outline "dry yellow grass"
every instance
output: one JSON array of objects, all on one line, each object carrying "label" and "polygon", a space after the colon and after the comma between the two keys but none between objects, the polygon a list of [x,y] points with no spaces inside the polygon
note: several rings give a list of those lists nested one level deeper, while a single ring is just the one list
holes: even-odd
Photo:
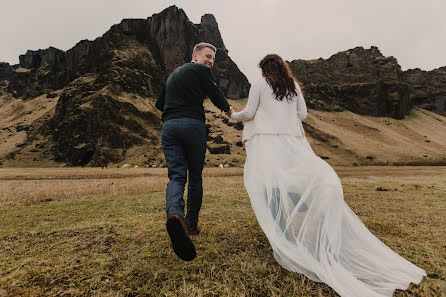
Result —
[{"label": "dry yellow grass", "polygon": [[[0,296],[310,296],[338,296],[329,286],[311,281],[301,275],[287,271],[276,264],[267,240],[258,225],[243,186],[243,169],[206,169],[204,175],[204,200],[200,220],[202,234],[193,238],[198,252],[197,260],[186,263],[181,261],[173,254],[165,229],[164,188],[167,181],[165,169],[0,169],[1,200],[0,213]],[[445,256],[446,230],[446,167],[338,167],[344,189],[345,200],[370,230],[387,245],[405,258],[426,270],[428,277],[419,285],[411,285],[408,291],[397,291],[394,296],[446,296],[446,261]],[[110,182],[121,184],[116,192],[110,190]]]},{"label": "dry yellow grass", "polygon": [[[165,188],[168,181],[167,174],[167,169],[163,168],[156,169],[136,168],[123,169],[75,168],[0,168],[0,206],[24,204],[30,204],[43,201],[51,201],[55,200],[87,198],[91,196],[106,195],[111,197],[115,196],[136,194],[157,191],[161,191]],[[243,170],[239,168],[233,168],[224,170],[211,168],[206,170],[207,176],[211,179],[217,177],[229,176],[233,175],[240,176]]]},{"label": "dry yellow grass", "polygon": [[[303,121],[318,130],[315,136],[307,131],[307,137],[315,153],[325,157],[326,161],[332,165],[352,166],[353,164],[364,165],[431,165],[446,164],[446,117],[415,107],[402,121],[385,117],[375,117],[356,114],[348,111],[338,112],[327,112],[315,110],[309,110],[308,117]],[[206,102],[205,107],[213,113],[206,118],[210,124],[217,127],[216,134],[221,134],[225,140],[233,144],[241,140],[241,131],[234,130],[233,127],[223,123],[224,117],[210,102]],[[219,155],[220,160],[230,163],[235,158],[237,164],[244,164],[238,160],[243,160],[245,153],[242,149],[231,145],[231,156]],[[246,100],[230,100],[235,110],[240,110],[246,105]],[[233,120],[228,121],[232,124],[237,123]]]},{"label": "dry yellow grass", "polygon": [[402,120],[396,120],[391,118],[364,116],[347,111],[339,112],[327,112],[311,110],[308,117],[305,121],[321,131],[337,138],[333,143],[310,138],[310,142],[316,153],[329,157],[328,163],[337,164],[346,164],[350,165],[354,163],[363,164],[418,164],[441,163],[446,164],[446,118],[442,116],[426,110],[415,108]]}]

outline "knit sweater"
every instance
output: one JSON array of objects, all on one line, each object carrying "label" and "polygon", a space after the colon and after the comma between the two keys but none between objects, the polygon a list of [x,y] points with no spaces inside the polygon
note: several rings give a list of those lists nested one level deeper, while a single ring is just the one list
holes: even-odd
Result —
[{"label": "knit sweater", "polygon": [[156,103],[156,108],[163,112],[162,117],[163,122],[171,119],[180,118],[193,118],[205,122],[205,113],[203,105],[204,98],[209,97],[216,107],[224,111],[229,110],[229,104],[222,91],[217,86],[214,78],[209,67],[202,64],[190,62],[183,65],[174,70],[167,79],[166,83],[161,92]]},{"label": "knit sweater", "polygon": [[230,118],[241,121],[245,121],[244,126],[242,140],[245,141],[255,134],[282,134],[294,136],[305,136],[301,121],[307,117],[307,108],[299,85],[296,83],[297,96],[292,97],[292,101],[288,102],[285,97],[282,101],[276,99],[272,88],[267,82],[265,78],[261,78],[254,83],[251,87],[247,104],[243,110],[239,112],[233,112]]}]

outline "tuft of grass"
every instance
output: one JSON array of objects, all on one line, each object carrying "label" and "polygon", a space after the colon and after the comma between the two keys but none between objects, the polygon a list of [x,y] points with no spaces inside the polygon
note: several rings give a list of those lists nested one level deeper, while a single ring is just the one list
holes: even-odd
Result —
[{"label": "tuft of grass", "polygon": [[[174,255],[165,228],[164,190],[167,181],[165,169],[100,170],[96,169],[1,169],[0,174],[0,280],[0,296],[320,296],[339,296],[324,283],[316,283],[299,274],[285,270],[274,260],[269,243],[258,225],[243,185],[243,169],[206,169],[204,175],[204,197],[200,220],[202,234],[192,237],[197,249],[197,258],[190,262],[183,262]],[[394,296],[441,296],[446,294],[445,228],[446,198],[446,167],[393,168],[387,167],[338,168],[345,192],[345,200],[370,230],[387,245],[403,257],[426,270],[429,276],[419,285],[411,285],[407,291],[397,291]],[[110,182],[120,183],[119,191],[114,192],[106,188]],[[390,191],[375,191],[379,186]]]}]

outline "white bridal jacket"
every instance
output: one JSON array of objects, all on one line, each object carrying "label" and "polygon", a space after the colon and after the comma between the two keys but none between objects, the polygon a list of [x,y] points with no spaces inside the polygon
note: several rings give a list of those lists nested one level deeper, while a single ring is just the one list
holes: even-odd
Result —
[{"label": "white bridal jacket", "polygon": [[243,110],[239,112],[233,112],[230,118],[241,121],[245,121],[242,140],[245,141],[255,134],[284,134],[294,136],[305,136],[301,121],[307,117],[307,108],[300,87],[296,81],[296,86],[297,96],[293,96],[292,101],[287,101],[285,97],[282,101],[276,100],[272,89],[267,82],[265,78],[261,77],[251,87],[247,104]]}]

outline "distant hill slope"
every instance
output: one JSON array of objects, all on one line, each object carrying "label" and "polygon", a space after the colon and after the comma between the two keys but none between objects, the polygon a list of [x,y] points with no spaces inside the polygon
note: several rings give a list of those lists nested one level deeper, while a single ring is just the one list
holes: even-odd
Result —
[{"label": "distant hill slope", "polygon": [[[309,115],[304,124],[307,136],[314,152],[333,165],[424,165],[446,164],[446,117],[423,109],[415,108],[402,121],[390,118],[359,115],[348,111],[332,112],[309,110]],[[54,117],[58,98],[48,98],[44,95],[25,102],[19,99],[0,97],[0,126],[5,128],[0,130],[0,161],[3,166],[60,166],[66,163],[55,162],[53,143],[44,136],[46,121]],[[100,128],[104,133],[98,136],[98,144],[106,137],[113,137],[113,128],[127,133],[127,138],[135,142],[125,150],[120,149],[115,153],[120,153],[122,158],[115,165],[129,164],[141,166],[146,164],[158,167],[164,164],[159,135],[160,123],[160,113],[153,107],[154,103],[131,93],[120,97],[120,108],[118,114],[112,110],[104,110],[103,113],[121,122],[121,126]],[[233,120],[228,120],[208,99],[205,103],[207,122],[211,132],[208,138],[208,148],[206,156],[206,166],[217,166],[222,163],[231,166],[244,166],[245,153],[241,139],[243,125]],[[95,110],[103,107],[93,105],[108,99],[108,91],[104,90],[98,94],[100,101],[91,100],[79,107],[94,118]],[[231,100],[231,104],[239,111],[247,100]],[[78,133],[83,129],[89,129],[88,122],[80,122]],[[60,135],[63,140],[63,130],[68,135],[76,131],[65,129],[61,130]],[[90,163],[93,167],[101,163]],[[34,132],[42,131],[42,135]],[[141,131],[140,135],[133,131]]]},{"label": "distant hill slope", "polygon": [[396,120],[391,118],[363,116],[346,111],[330,113],[319,111],[311,111],[305,126],[307,135],[314,150],[318,155],[328,157],[326,161],[330,163],[344,165],[446,165],[446,117],[423,109],[415,108],[402,120]]},{"label": "distant hill slope", "polygon": [[[442,164],[446,166],[446,117],[437,114],[423,109],[415,108],[402,121],[386,117],[376,117],[360,115],[348,111],[336,112],[329,112],[314,110],[309,110],[309,114],[304,123],[306,135],[315,153],[333,165],[421,165]],[[214,166],[220,163],[226,163],[237,165],[243,165],[245,153],[244,149],[240,147],[241,133],[237,128],[242,128],[232,120],[226,120],[224,115],[219,113],[217,109],[208,103],[207,107],[211,112],[207,114],[212,133],[208,146],[215,147],[224,147],[224,144],[217,144],[222,140],[228,143],[231,155],[220,154],[216,155],[208,153],[207,158],[209,165]],[[240,110],[245,102],[231,102],[236,110]]]}]

